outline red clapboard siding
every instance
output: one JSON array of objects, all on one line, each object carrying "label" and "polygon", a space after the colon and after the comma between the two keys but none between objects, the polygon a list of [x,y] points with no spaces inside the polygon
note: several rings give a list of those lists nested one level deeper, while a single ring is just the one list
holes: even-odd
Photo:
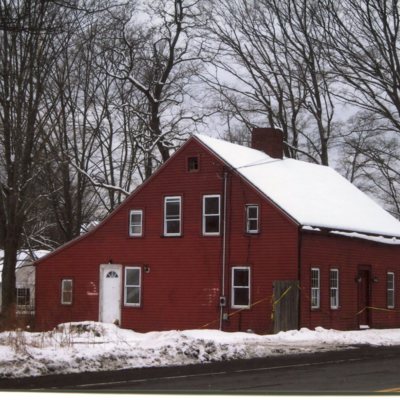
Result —
[{"label": "red clapboard siding", "polygon": [[[387,312],[387,284],[386,275],[388,271],[395,272],[395,286],[399,287],[400,271],[400,254],[398,246],[388,245],[352,238],[308,232],[303,233],[301,263],[302,267],[301,326],[313,328],[317,326],[328,328],[348,330],[359,328],[359,317],[357,313],[361,311],[358,301],[358,283],[356,279],[360,265],[371,266],[371,278],[376,278],[377,282],[370,280],[370,306],[376,308],[370,310],[370,326],[377,328],[391,328],[400,326],[399,297],[400,292],[396,289],[395,309]],[[311,267],[319,267],[321,272],[321,306],[319,310],[311,310],[310,301],[310,273]],[[330,268],[338,268],[340,276],[339,281],[339,309],[331,311],[329,292],[329,272]]]},{"label": "red clapboard siding", "polygon": [[[153,177],[98,228],[85,237],[65,247],[38,264],[37,275],[37,329],[48,329],[61,322],[75,320],[97,320],[99,313],[99,265],[110,261],[127,266],[148,266],[151,272],[142,274],[142,304],[140,308],[122,307],[122,326],[140,331],[199,328],[205,325],[209,328],[219,328],[219,298],[221,294],[222,258],[222,237],[202,237],[202,196],[206,194],[223,194],[224,165],[196,141],[191,141]],[[227,313],[235,312],[230,305],[231,267],[236,266],[251,266],[252,303],[262,300],[258,305],[234,315],[224,322],[224,329],[233,331],[251,329],[258,332],[268,332],[271,328],[270,316],[271,312],[272,281],[276,279],[297,279],[297,226],[233,172],[228,177],[227,216],[227,252],[225,289],[228,302]],[[167,195],[182,195],[183,236],[178,238],[162,238],[163,224],[163,198]],[[256,235],[245,235],[245,204],[259,204],[261,217],[261,232]],[[130,209],[142,209],[144,213],[144,237],[131,239],[128,234],[128,218]],[[72,278],[74,282],[74,302],[71,306],[60,305],[60,284],[62,278]],[[189,173],[186,169],[187,156],[198,155],[200,159],[200,171]]]},{"label": "red clapboard siding", "polygon": [[[220,322],[219,299],[222,293],[222,236],[205,238],[202,234],[202,196],[209,194],[224,194],[224,173],[227,177],[225,294],[228,302],[223,312],[229,316],[221,328],[228,331],[251,330],[258,333],[272,333],[272,287],[275,280],[300,280],[300,327],[313,328],[317,326],[339,329],[357,329],[359,324],[358,284],[355,279],[360,265],[371,265],[371,276],[376,281],[370,283],[371,306],[377,309],[370,311],[370,327],[400,327],[400,290],[396,290],[396,305],[394,311],[386,311],[386,275],[388,271],[395,272],[395,287],[400,289],[400,247],[363,240],[305,231],[299,236],[299,225],[233,171],[195,139],[190,139],[167,163],[137,190],[98,227],[87,235],[69,243],[37,263],[36,316],[36,329],[49,329],[62,322],[99,319],[99,266],[109,262],[126,266],[138,266],[142,268],[142,298],[140,307],[121,307],[121,326],[141,332],[156,330],[209,328],[218,330]],[[241,311],[231,308],[231,271],[234,266],[251,266],[251,308]],[[163,212],[164,196],[182,196],[182,237],[163,237]],[[321,304],[319,310],[310,310],[310,270],[313,266],[321,269]],[[245,204],[258,204],[260,211],[260,233],[253,235],[245,234]],[[130,238],[128,232],[129,213],[131,209],[141,209],[144,213],[144,236],[139,238]],[[329,268],[339,268],[339,309],[331,311],[329,293]],[[62,278],[74,279],[73,305],[60,305]],[[201,168],[196,172],[187,172],[187,158],[198,155]]]}]

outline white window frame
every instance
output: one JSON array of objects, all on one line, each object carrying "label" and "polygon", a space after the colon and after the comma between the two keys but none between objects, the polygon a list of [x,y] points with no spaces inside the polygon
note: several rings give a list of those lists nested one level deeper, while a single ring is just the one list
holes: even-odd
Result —
[{"label": "white window frame", "polygon": [[[251,303],[251,268],[247,266],[234,266],[236,267],[232,267],[231,282],[231,308],[234,309],[250,309]],[[235,286],[234,284],[235,272],[236,271],[239,270],[244,270],[248,271],[248,285],[246,286]],[[241,305],[235,304],[235,299],[234,292],[235,294],[235,289],[247,289],[248,291],[248,305]]]},{"label": "white window frame", "polygon": [[[212,194],[210,195],[204,195],[203,197],[202,218],[202,234],[205,236],[218,236],[220,235],[221,225],[221,195],[219,194]],[[205,211],[206,200],[210,198],[218,198],[218,213],[216,214],[206,214]],[[218,216],[218,232],[207,232],[206,229],[206,218],[209,217],[213,217]]]},{"label": "white window frame", "polygon": [[[247,205],[246,206],[246,233],[254,234],[259,233],[260,228],[259,225],[259,205],[255,204],[249,204]],[[256,209],[257,214],[256,218],[252,217],[250,217],[250,209]],[[256,221],[257,224],[257,228],[255,229],[250,229],[250,222],[252,221]]]},{"label": "white window frame", "polygon": [[[312,268],[311,269],[310,284],[311,304],[311,309],[319,309],[320,307],[320,268],[314,267]],[[317,278],[316,282],[315,281],[315,277],[312,275],[317,274]],[[313,285],[314,281],[316,284],[318,285]]]},{"label": "white window frame", "polygon": [[[61,282],[61,304],[64,305],[71,305],[73,302],[73,279],[69,278],[63,278]],[[71,300],[69,301],[65,301],[64,296],[65,293],[71,293]],[[65,284],[70,281],[71,289],[67,291],[65,288]]]},{"label": "white window frame", "polygon": [[[338,309],[339,307],[339,269],[337,268],[331,268],[330,271],[329,277],[330,297],[330,308],[333,309]],[[331,274],[335,274],[336,276],[334,279]]]},{"label": "white window frame", "polygon": [[[141,305],[142,293],[142,268],[138,266],[127,266],[125,267],[124,280],[124,306],[133,307],[140,307]],[[127,289],[130,288],[139,288],[139,301],[136,303],[128,303],[127,300]],[[127,282],[128,270],[135,270],[139,271],[139,284],[135,285],[128,285]]]},{"label": "white window frame", "polygon": [[[392,309],[395,308],[395,273],[390,271],[391,272],[387,272],[387,307],[388,309]],[[389,276],[391,276],[391,282],[389,282]],[[389,296],[391,293],[391,299]]]},{"label": "white window frame", "polygon": [[[139,237],[143,236],[143,210],[139,209],[134,209],[130,211],[129,222],[129,235],[132,237]],[[133,224],[132,221],[132,216],[135,215],[140,215],[140,225],[138,224]],[[133,232],[133,229],[131,229],[135,226],[140,226],[140,233],[137,233]]]},{"label": "white window frame", "polygon": [[[181,236],[182,232],[182,196],[166,196],[164,199],[164,236]],[[179,215],[177,216],[173,216],[173,218],[168,218],[167,220],[167,203],[170,202],[175,202],[178,201],[179,205]],[[179,232],[168,233],[167,230],[167,221],[178,221],[179,223]]]}]

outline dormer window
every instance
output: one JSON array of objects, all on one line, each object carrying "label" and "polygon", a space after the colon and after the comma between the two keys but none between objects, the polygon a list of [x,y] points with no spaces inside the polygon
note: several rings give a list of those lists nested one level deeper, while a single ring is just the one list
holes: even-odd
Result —
[{"label": "dormer window", "polygon": [[195,172],[199,170],[199,160],[197,156],[187,157],[187,168],[188,172]]}]

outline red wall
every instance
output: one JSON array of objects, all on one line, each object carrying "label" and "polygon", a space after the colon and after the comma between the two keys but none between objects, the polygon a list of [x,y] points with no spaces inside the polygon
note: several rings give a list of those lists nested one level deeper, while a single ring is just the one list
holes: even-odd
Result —
[{"label": "red wall", "polygon": [[[219,328],[219,298],[221,291],[222,237],[203,237],[202,232],[202,196],[206,194],[223,194],[224,165],[193,138],[185,145],[146,183],[95,230],[86,236],[65,246],[39,263],[37,268],[36,317],[37,329],[49,329],[62,322],[99,319],[99,265],[110,262],[127,266],[148,266],[151,272],[142,272],[142,303],[140,308],[122,307],[121,326],[143,332],[155,330],[210,328]],[[355,280],[359,265],[370,265],[371,277],[376,277],[378,282],[371,283],[370,305],[379,309],[370,311],[370,327],[400,327],[400,290],[396,289],[396,307],[394,311],[386,311],[386,272],[391,271],[396,273],[396,288],[400,288],[400,247],[313,232],[302,232],[301,252],[298,251],[298,226],[234,173],[229,170],[227,205],[227,249],[225,286],[228,305],[223,311],[230,315],[223,325],[223,330],[234,331],[251,329],[258,333],[272,333],[271,308],[272,286],[274,280],[297,280],[299,254],[301,262],[301,292],[300,325],[311,328],[318,326],[339,329],[357,329],[359,325],[358,284]],[[251,309],[238,312],[230,306],[231,270],[232,266],[251,266]],[[163,237],[163,198],[169,195],[181,195],[183,203],[183,237]],[[310,309],[310,267],[319,267],[321,271],[321,307],[317,310]],[[260,204],[260,233],[256,235],[245,234],[245,204]],[[144,213],[144,237],[132,238],[127,234],[130,209],[142,209]],[[331,310],[329,302],[329,268],[340,268],[339,310]],[[71,306],[60,305],[60,286],[62,278],[72,278],[74,282],[74,302]],[[200,156],[200,171],[188,173],[186,169],[187,156]]]},{"label": "red wall", "polygon": [[[202,196],[206,194],[223,194],[223,164],[194,139],[189,142],[140,189],[112,214],[103,224],[85,237],[66,246],[38,264],[37,272],[36,311],[38,329],[48,329],[63,321],[98,320],[99,308],[99,265],[110,261],[127,266],[150,266],[150,272],[142,274],[142,304],[140,308],[122,307],[121,326],[142,332],[156,330],[200,328],[207,324],[206,328],[219,328],[219,298],[221,291],[222,237],[202,237],[201,215],[202,211]],[[230,294],[231,266],[251,266],[252,303],[259,303],[250,309],[230,316],[223,329],[233,331],[251,329],[259,333],[271,332],[271,309],[272,281],[282,279],[297,279],[297,254],[298,230],[294,223],[240,179],[231,171],[228,182],[227,213],[228,219],[226,289],[228,304],[225,311],[229,314],[237,311],[230,308]],[[163,227],[163,200],[165,195],[181,195],[183,203],[183,237],[162,237]],[[247,203],[260,204],[261,222],[261,232],[256,235],[245,235],[245,207]],[[144,209],[144,237],[131,239],[128,234],[129,209]],[[74,302],[71,306],[60,305],[60,284],[62,278],[72,278],[74,282]],[[186,172],[187,156],[200,156],[200,172]]]},{"label": "red wall", "polygon": [[[370,266],[371,278],[376,278],[377,282],[370,281],[370,306],[377,309],[370,311],[370,326],[376,328],[400,327],[400,315],[399,311],[400,301],[400,246],[386,245],[358,239],[308,232],[303,232],[302,237],[301,266],[301,326],[312,328],[319,326],[341,330],[358,329],[363,316],[356,314],[364,308],[359,304],[358,293],[360,283],[356,282],[359,266]],[[310,271],[312,267],[319,267],[321,272],[321,307],[317,310],[311,310],[310,295]],[[331,310],[330,306],[329,283],[329,268],[339,268],[339,309]],[[387,309],[387,283],[386,276],[387,272],[395,272],[395,307],[393,311]]]}]

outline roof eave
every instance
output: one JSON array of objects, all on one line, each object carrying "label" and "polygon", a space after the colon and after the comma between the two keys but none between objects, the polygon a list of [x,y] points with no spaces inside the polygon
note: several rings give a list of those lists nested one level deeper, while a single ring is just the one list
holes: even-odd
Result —
[{"label": "roof eave", "polygon": [[[307,233],[322,234],[336,236],[341,236],[341,233],[349,235],[343,235],[342,237],[368,241],[372,241],[376,243],[391,245],[400,245],[400,243],[379,242],[378,240],[379,238],[400,240],[400,235],[387,235],[379,233],[373,233],[365,231],[344,229],[339,228],[335,227],[324,227],[315,225],[305,224],[300,227],[300,231]],[[350,234],[363,235],[367,237],[354,236],[350,236]]]},{"label": "roof eave", "polygon": [[191,136],[176,152],[171,155],[169,159],[162,164],[153,174],[131,192],[120,205],[119,205],[105,218],[91,230],[83,234],[76,237],[68,242],[64,243],[53,251],[42,257],[36,260],[33,265],[37,266],[44,261],[54,256],[60,252],[68,248],[91,235],[95,233],[99,229],[106,224],[109,220],[115,214],[132,198],[140,191],[150,183],[170,162],[174,158],[194,139],[194,136]]}]

